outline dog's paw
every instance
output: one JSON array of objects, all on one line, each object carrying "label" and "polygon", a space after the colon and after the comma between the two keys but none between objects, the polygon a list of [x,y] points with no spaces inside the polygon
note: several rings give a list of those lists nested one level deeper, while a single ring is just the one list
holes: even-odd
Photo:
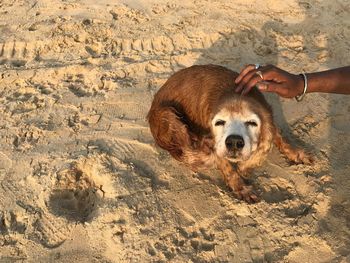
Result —
[{"label": "dog's paw", "polygon": [[243,188],[237,191],[234,191],[235,196],[239,199],[244,201],[248,203],[255,203],[259,201],[259,200],[258,196],[254,193],[252,186],[249,186],[245,185],[241,187]]},{"label": "dog's paw", "polygon": [[301,164],[310,165],[314,163],[314,159],[311,155],[311,154],[304,152],[306,151],[301,150],[297,150],[295,153],[295,156],[292,161],[296,164]]},{"label": "dog's paw", "polygon": [[240,200],[243,200],[248,203],[255,203],[259,201],[259,200],[258,196],[254,193],[253,188],[252,186],[246,185],[242,179],[240,177],[237,181],[236,177],[235,180],[229,180],[228,185],[231,189],[236,198]]}]

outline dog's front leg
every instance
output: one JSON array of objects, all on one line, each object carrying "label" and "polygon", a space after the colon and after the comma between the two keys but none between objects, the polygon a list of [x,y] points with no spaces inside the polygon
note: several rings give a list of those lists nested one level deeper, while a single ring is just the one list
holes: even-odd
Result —
[{"label": "dog's front leg", "polygon": [[297,164],[301,163],[309,165],[313,163],[315,161],[314,160],[311,155],[307,153],[303,150],[302,149],[294,148],[284,139],[279,130],[276,127],[275,132],[274,142],[280,152],[286,156],[288,160],[292,161],[292,162]]},{"label": "dog's front leg", "polygon": [[217,168],[220,170],[224,180],[226,184],[227,185],[231,188],[238,199],[244,200],[249,203],[254,203],[258,201],[258,197],[254,194],[252,190],[252,186],[250,186],[246,185],[239,174],[237,170],[234,169],[232,165],[228,160],[221,158],[216,160],[216,164],[217,162]]}]

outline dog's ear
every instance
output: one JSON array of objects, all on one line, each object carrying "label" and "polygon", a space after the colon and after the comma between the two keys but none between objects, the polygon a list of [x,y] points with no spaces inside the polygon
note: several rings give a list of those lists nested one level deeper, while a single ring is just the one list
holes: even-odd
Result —
[{"label": "dog's ear", "polygon": [[212,122],[215,116],[215,115],[212,111],[209,115],[208,122],[208,128],[209,126],[212,130]]},{"label": "dog's ear", "polygon": [[215,142],[214,138],[210,135],[211,136],[203,136],[201,139],[201,143],[199,147],[201,151],[208,155],[212,153],[214,150],[215,146]]},{"label": "dog's ear", "polygon": [[274,126],[272,118],[272,116],[268,114],[264,113],[265,114],[261,114],[261,125],[260,138],[258,148],[259,146],[259,151],[263,154],[267,153],[270,149],[272,144],[272,140],[274,135]]},{"label": "dog's ear", "polygon": [[183,148],[191,144],[192,139],[189,133],[188,129],[186,125],[181,119],[181,117],[174,107],[164,107],[160,109],[157,109],[149,114],[149,120],[151,131],[156,142],[160,147],[168,151],[175,159],[180,160],[183,153]]},{"label": "dog's ear", "polygon": [[274,135],[274,126],[271,115],[266,112],[256,111],[254,112],[258,112],[258,114],[261,120],[261,127],[259,141],[258,146],[256,150],[253,154],[247,161],[243,162],[241,162],[239,166],[239,170],[240,170],[244,173],[250,168],[255,167],[262,164],[261,163],[265,160],[267,154],[270,150],[272,146],[272,143]]}]

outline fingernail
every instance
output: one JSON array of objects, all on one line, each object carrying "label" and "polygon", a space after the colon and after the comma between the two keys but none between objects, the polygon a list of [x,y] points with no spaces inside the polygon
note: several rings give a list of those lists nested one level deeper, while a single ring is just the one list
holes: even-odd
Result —
[{"label": "fingernail", "polygon": [[265,84],[257,84],[256,87],[260,90],[266,90],[267,89],[267,85]]}]

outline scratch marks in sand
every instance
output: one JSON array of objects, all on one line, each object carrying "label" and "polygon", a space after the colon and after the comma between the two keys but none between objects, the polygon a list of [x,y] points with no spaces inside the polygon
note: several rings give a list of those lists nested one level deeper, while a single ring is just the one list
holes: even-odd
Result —
[{"label": "scratch marks in sand", "polygon": [[[111,117],[123,120],[143,120],[146,116],[148,109],[148,107],[144,104],[140,102],[136,101],[135,102],[136,98],[135,97],[133,101],[128,101],[128,99],[124,99],[124,101],[120,101],[117,103],[105,103],[101,104],[98,108],[98,112],[102,113],[103,114],[107,117]],[[149,99],[150,101],[150,98],[146,98]]]},{"label": "scratch marks in sand", "polygon": [[52,214],[45,213],[34,223],[35,233],[34,231],[33,239],[40,243],[46,247],[50,248],[54,248],[59,246],[63,244],[70,235],[71,230],[73,229],[74,225],[67,224],[66,220],[50,215]]},{"label": "scratch marks in sand", "polygon": [[38,59],[41,50],[46,43],[43,41],[28,42],[18,41],[14,40],[16,41],[12,41],[0,43],[0,66],[6,64],[7,64],[15,68],[22,67],[26,65],[28,61],[32,61]]},{"label": "scratch marks in sand", "polygon": [[[96,60],[105,59],[112,57],[125,57],[134,60],[134,63],[143,63],[148,61],[156,56],[160,59],[164,59],[170,56],[175,56],[184,55],[189,52],[202,52],[211,47],[214,42],[218,41],[222,36],[218,33],[204,33],[193,35],[188,35],[181,33],[177,33],[172,35],[151,37],[149,38],[116,38],[109,36],[101,42],[97,42],[92,44],[86,44],[82,42],[76,42],[73,36],[71,40],[67,35],[64,39],[58,36],[51,41],[53,45],[46,41],[23,42],[14,40],[12,41],[0,43],[0,65],[6,65],[14,68],[26,66],[27,67],[37,67],[43,64],[48,64],[52,65],[63,62],[80,63],[87,61],[91,58]],[[81,45],[79,56],[69,57],[60,55],[77,46]],[[50,56],[50,60],[45,58]]]}]

